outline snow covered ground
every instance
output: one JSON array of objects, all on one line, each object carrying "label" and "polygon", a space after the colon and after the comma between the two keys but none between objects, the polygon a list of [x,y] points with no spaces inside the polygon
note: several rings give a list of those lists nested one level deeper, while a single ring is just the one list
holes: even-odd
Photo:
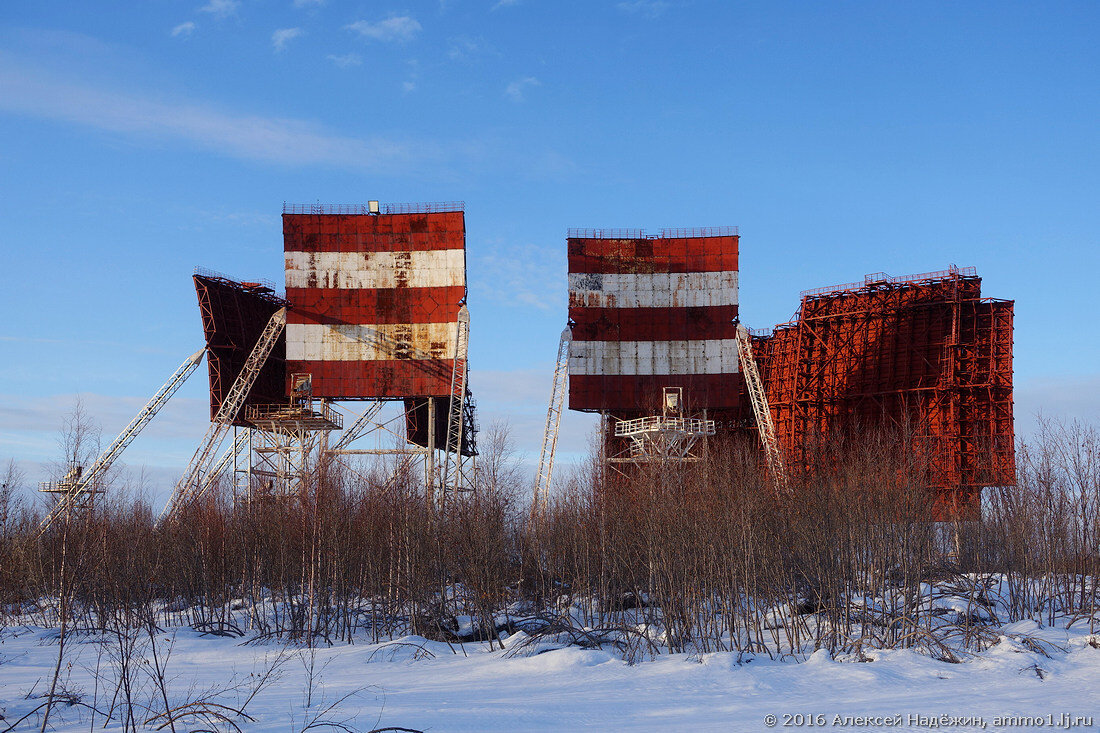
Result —
[{"label": "snow covered ground", "polygon": [[[172,707],[207,696],[210,710],[243,709],[248,718],[230,712],[220,730],[268,731],[335,730],[318,724],[328,722],[363,731],[390,726],[426,731],[661,730],[767,731],[770,714],[780,728],[1002,730],[1093,728],[1100,724],[1100,642],[1085,629],[1045,628],[1029,620],[1003,627],[1000,643],[959,665],[938,661],[911,651],[868,651],[871,662],[835,660],[822,650],[800,663],[726,653],[664,656],[630,666],[605,650],[533,647],[530,656],[509,656],[523,638],[522,632],[506,640],[509,649],[489,651],[487,644],[450,645],[407,636],[397,643],[340,645],[311,650],[274,643],[244,643],[238,638],[204,636],[188,628],[169,629],[155,637],[158,658],[165,672],[167,698]],[[0,635],[0,731],[43,703],[57,658],[57,631],[13,626]],[[105,710],[124,693],[116,692],[118,648],[110,639],[73,635],[58,685],[84,703]],[[152,647],[147,637],[134,650],[132,697],[153,709],[141,715],[148,719],[164,709],[159,689],[151,682]],[[104,719],[83,706],[60,703],[51,715],[50,728],[61,731],[101,730]],[[41,723],[37,713],[24,720],[16,730],[37,730]],[[1044,641],[1049,657],[1028,647],[1027,638]],[[270,683],[245,702],[274,663]],[[193,721],[176,731],[208,728]]]}]

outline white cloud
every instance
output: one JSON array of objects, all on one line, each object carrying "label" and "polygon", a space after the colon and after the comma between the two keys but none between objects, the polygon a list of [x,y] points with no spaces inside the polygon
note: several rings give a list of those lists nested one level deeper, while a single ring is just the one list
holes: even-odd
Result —
[{"label": "white cloud", "polygon": [[514,101],[519,102],[524,101],[524,90],[528,87],[541,85],[539,81],[536,77],[526,77],[512,82],[508,84],[504,93]]},{"label": "white cloud", "polygon": [[621,11],[649,18],[655,18],[661,15],[669,7],[669,3],[661,0],[632,0],[618,3],[617,8]]},{"label": "white cloud", "polygon": [[416,87],[416,83],[412,81],[404,81],[403,84],[403,90],[405,94],[415,91]]},{"label": "white cloud", "polygon": [[284,50],[289,41],[301,35],[302,32],[300,28],[294,28],[276,29],[272,35],[272,43],[275,51],[280,52]]},{"label": "white cloud", "polygon": [[520,0],[499,0],[492,6],[491,10],[496,10],[500,8],[510,6],[517,5]]},{"label": "white cloud", "polygon": [[1039,415],[1052,419],[1094,421],[1100,413],[1100,374],[1079,376],[1049,376],[1017,381],[1014,392],[1016,432],[1018,436],[1028,438],[1038,431]]},{"label": "white cloud", "polygon": [[199,12],[206,12],[211,14],[218,18],[224,18],[236,14],[240,4],[239,0],[209,0],[206,5],[199,8]]},{"label": "white cloud", "polygon": [[470,289],[479,299],[502,305],[531,307],[547,312],[564,312],[566,307],[567,281],[565,255],[563,248],[540,247],[533,244],[518,244],[497,241],[478,245],[470,257],[475,264],[471,271]]},{"label": "white cloud", "polygon": [[402,42],[411,40],[422,28],[421,24],[410,16],[394,16],[375,23],[362,20],[346,25],[345,29],[355,31],[365,38],[383,41],[395,41]]},{"label": "white cloud", "polygon": [[[150,383],[148,396],[111,396],[93,393],[52,395],[29,397],[11,394],[0,395],[0,455],[11,455],[17,459],[50,460],[58,456],[58,437],[67,414],[71,412],[78,400],[97,427],[102,427],[100,439],[103,448],[121,431],[148,400],[159,385]],[[143,432],[140,439],[145,446],[162,441],[165,448],[181,439],[186,445],[176,445],[172,451],[175,455],[167,460],[186,459],[187,443],[197,442],[205,430],[209,420],[209,406],[204,398],[195,399],[178,395],[168,402]],[[174,359],[170,359],[168,369],[174,368]]]},{"label": "white cloud", "polygon": [[[324,165],[356,170],[402,169],[409,166],[413,148],[386,140],[349,137],[329,133],[314,123],[302,120],[256,116],[218,109],[190,100],[157,98],[81,85],[38,72],[29,67],[8,65],[0,57],[0,111],[69,122],[102,130],[141,137],[182,141],[237,158],[274,162],[287,165]],[[431,152],[417,152],[417,157],[431,156]]]},{"label": "white cloud", "polygon": [[[158,385],[150,384],[146,395],[120,396],[91,393],[63,394],[29,397],[13,394],[0,394],[0,463],[5,463],[8,456],[16,458],[27,473],[25,485],[32,486],[37,480],[49,480],[56,476],[59,456],[58,440],[65,418],[72,410],[78,399],[94,424],[101,429],[100,447],[105,448],[145,404]],[[175,395],[161,410],[114,465],[124,483],[143,469],[154,493],[163,501],[209,424],[209,408],[205,398],[196,399]],[[115,491],[123,488],[116,484]]]},{"label": "white cloud", "polygon": [[361,65],[362,61],[361,57],[358,54],[352,53],[341,55],[337,55],[329,54],[326,58],[334,63],[338,68],[346,68]]},{"label": "white cloud", "polygon": [[[557,345],[558,331],[545,334],[546,347],[540,368],[522,369],[508,371],[471,369],[470,385],[478,401],[478,417],[483,430],[497,420],[503,420],[509,423],[515,446],[523,455],[525,467],[532,473],[539,456],[543,436],[554,367],[553,360]],[[584,459],[590,445],[591,432],[598,423],[598,416],[566,410],[562,416],[556,452],[555,475],[564,480],[570,469],[570,464]]]},{"label": "white cloud", "polygon": [[186,21],[174,27],[171,31],[170,35],[173,37],[183,36],[184,37],[190,36],[196,28],[196,24],[191,21]]},{"label": "white cloud", "polygon": [[448,55],[450,59],[458,61],[471,61],[476,57],[483,54],[486,50],[483,39],[475,39],[465,36],[461,36],[449,39],[448,46]]},{"label": "white cloud", "polygon": [[304,8],[311,7],[320,6],[325,4],[325,0],[294,0],[293,4],[295,8]]}]

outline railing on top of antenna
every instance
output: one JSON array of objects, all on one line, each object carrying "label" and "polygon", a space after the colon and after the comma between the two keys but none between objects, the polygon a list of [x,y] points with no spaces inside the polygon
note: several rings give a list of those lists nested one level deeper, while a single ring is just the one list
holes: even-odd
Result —
[{"label": "railing on top of antenna", "polygon": [[263,422],[324,421],[336,426],[337,430],[343,428],[343,415],[332,407],[329,403],[324,401],[316,402],[311,401],[304,405],[289,405],[282,403],[264,403],[246,406],[245,419],[250,422]]},{"label": "railing on top of antenna", "polygon": [[697,435],[703,434],[710,435],[715,434],[715,421],[694,418],[667,417],[658,415],[618,421],[615,425],[614,431],[615,437],[629,437],[636,434],[661,431],[668,432],[684,432]]},{"label": "railing on top of antenna", "polygon": [[678,228],[662,228],[659,233],[660,238],[687,238],[718,237],[739,236],[739,230],[737,226],[722,226],[718,227]]},{"label": "railing on top of antenna", "polygon": [[952,267],[947,270],[909,275],[890,276],[883,272],[867,274],[862,282],[850,283],[823,287],[801,291],[800,296],[803,298],[862,290],[872,285],[882,283],[894,285],[899,284],[929,282],[949,279],[957,277],[976,277],[976,267]]},{"label": "railing on top of antenna", "polygon": [[572,239],[641,239],[646,238],[645,230],[641,229],[609,228],[571,228],[567,230],[567,238]]},{"label": "railing on top of antenna", "polygon": [[242,285],[246,283],[260,285],[276,292],[276,286],[274,282],[265,278],[255,278],[242,280],[214,270],[200,266],[196,266],[194,270],[194,274],[202,277],[215,278],[223,280],[238,285]]},{"label": "railing on top of antenna", "polygon": [[739,231],[737,226],[723,226],[721,227],[682,228],[661,228],[656,235],[648,235],[644,229],[608,228],[571,228],[567,230],[567,238],[574,239],[654,239],[693,238],[731,236],[737,236]]},{"label": "railing on top of antenna", "polygon": [[[368,215],[372,213],[367,204],[289,204],[284,202],[283,214],[328,215]],[[379,214],[407,214],[430,213],[459,212],[464,211],[465,206],[464,202],[459,201],[443,202],[400,203],[380,204]]]},{"label": "railing on top of antenna", "polygon": [[[961,268],[953,266],[947,270],[927,273],[896,276],[887,279],[892,283],[902,283],[928,281],[948,279],[955,277],[965,278],[966,277],[977,277],[976,267],[967,267]],[[878,273],[875,275],[885,275],[885,273]]]}]

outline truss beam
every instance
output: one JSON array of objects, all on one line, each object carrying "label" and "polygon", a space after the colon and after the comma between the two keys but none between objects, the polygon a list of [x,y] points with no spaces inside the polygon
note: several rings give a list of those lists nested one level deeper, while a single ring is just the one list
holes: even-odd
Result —
[{"label": "truss beam", "polygon": [[571,339],[571,329],[567,326],[562,332],[559,342],[551,392],[533,495],[532,513],[535,517],[545,509],[551,483],[556,447],[568,381],[568,362]]},{"label": "truss beam", "polygon": [[73,469],[60,483],[43,485],[42,491],[60,494],[59,501],[41,523],[39,533],[43,533],[60,517],[70,512],[72,508],[86,504],[92,494],[98,492],[98,485],[114,462],[197,368],[205,353],[205,349],[200,349],[184,361],[168,380],[98,458],[91,468],[83,472]]},{"label": "truss beam", "polygon": [[286,308],[280,308],[272,316],[253,348],[241,371],[223,400],[207,432],[192,458],[183,476],[177,484],[168,503],[160,516],[161,520],[172,516],[181,505],[199,498],[209,486],[202,478],[213,456],[217,451],[241,409],[261,369],[271,353],[286,324]]},{"label": "truss beam", "polygon": [[762,380],[752,352],[751,337],[747,328],[739,324],[737,328],[737,346],[743,375],[749,394],[761,442],[763,446],[769,471],[777,491],[785,493],[788,489],[788,480],[782,455],[778,443],[775,426]]},{"label": "truss beam", "polygon": [[467,399],[468,385],[468,350],[470,326],[469,310],[464,304],[459,310],[456,327],[456,352],[453,366],[443,464],[440,478],[441,482],[442,496],[455,495],[460,492],[473,490],[472,479],[468,474],[463,448],[464,407]]}]

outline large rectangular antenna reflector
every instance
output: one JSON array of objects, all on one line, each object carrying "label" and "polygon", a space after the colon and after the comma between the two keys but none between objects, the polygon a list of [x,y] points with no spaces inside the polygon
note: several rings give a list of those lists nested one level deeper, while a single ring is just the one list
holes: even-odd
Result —
[{"label": "large rectangular antenna reflector", "polygon": [[287,373],[312,373],[314,396],[338,399],[381,399],[448,395],[453,364],[458,311],[465,297],[465,224],[462,210],[413,210],[409,206],[394,214],[389,204],[374,215],[368,207],[354,213],[332,213],[319,206],[299,214],[296,207],[283,215],[287,299],[292,303],[287,326]]}]

